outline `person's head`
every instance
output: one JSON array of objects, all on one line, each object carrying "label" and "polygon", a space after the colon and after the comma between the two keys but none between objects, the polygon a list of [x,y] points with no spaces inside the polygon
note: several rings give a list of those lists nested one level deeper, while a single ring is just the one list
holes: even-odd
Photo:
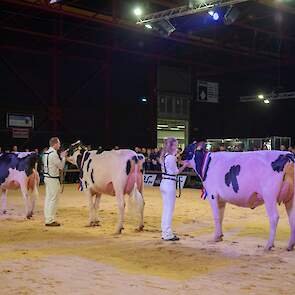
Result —
[{"label": "person's head", "polygon": [[141,152],[145,154],[146,152],[146,148],[142,148]]},{"label": "person's head", "polygon": [[35,147],[34,152],[38,154],[39,153],[39,149],[37,147],[36,149]]},{"label": "person's head", "polygon": [[135,151],[136,153],[140,153],[141,152],[141,148],[139,147],[135,147]]},{"label": "person's head", "polygon": [[49,146],[55,149],[55,150],[59,150],[61,146],[61,145],[60,141],[58,137],[52,137],[49,141]]},{"label": "person's head", "polygon": [[280,147],[281,152],[282,151],[286,151],[286,146],[282,144]]},{"label": "person's head", "polygon": [[25,150],[25,152],[29,152],[30,151],[27,147]]},{"label": "person's head", "polygon": [[225,145],[222,144],[219,146],[219,150],[222,151],[226,151],[226,149]]},{"label": "person's head", "polygon": [[12,152],[17,152],[18,151],[18,147],[15,145],[13,145],[12,148]]},{"label": "person's head", "polygon": [[167,154],[176,155],[177,151],[178,143],[177,139],[174,137],[169,137],[164,139],[163,147],[161,156],[162,160],[166,153]]}]

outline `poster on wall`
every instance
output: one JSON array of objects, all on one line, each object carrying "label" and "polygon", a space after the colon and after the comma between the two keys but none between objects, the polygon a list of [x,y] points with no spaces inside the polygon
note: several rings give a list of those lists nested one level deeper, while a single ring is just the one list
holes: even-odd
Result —
[{"label": "poster on wall", "polygon": [[7,128],[19,127],[24,128],[34,128],[34,117],[33,115],[19,114],[15,114],[7,113],[7,120],[6,125],[7,123]]},{"label": "poster on wall", "polygon": [[211,82],[198,80],[197,83],[197,101],[200,102],[218,103],[219,99],[219,84],[215,82]]}]

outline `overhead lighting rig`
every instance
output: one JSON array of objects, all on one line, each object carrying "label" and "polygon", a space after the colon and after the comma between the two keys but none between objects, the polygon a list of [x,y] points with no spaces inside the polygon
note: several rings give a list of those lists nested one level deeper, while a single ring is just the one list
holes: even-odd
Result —
[{"label": "overhead lighting rig", "polygon": [[157,12],[138,17],[137,24],[142,25],[148,24],[152,27],[154,23],[165,20],[166,21],[174,18],[191,15],[211,11],[217,8],[228,6],[232,6],[241,3],[250,1],[248,0],[210,0],[206,1],[202,0],[192,0],[186,5],[182,6]]}]

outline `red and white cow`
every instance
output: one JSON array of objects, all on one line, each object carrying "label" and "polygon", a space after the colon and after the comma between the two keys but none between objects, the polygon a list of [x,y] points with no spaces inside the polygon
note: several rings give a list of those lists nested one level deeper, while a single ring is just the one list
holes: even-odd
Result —
[{"label": "red and white cow", "polygon": [[223,152],[209,153],[203,150],[196,150],[197,143],[193,143],[186,147],[183,156],[183,160],[187,160],[203,182],[204,192],[203,196],[208,198],[212,208],[215,224],[215,241],[221,241],[223,236],[222,229],[222,224],[226,202],[242,207],[245,207],[253,209],[258,206],[264,204],[269,218],[270,226],[270,236],[265,249],[270,250],[274,245],[274,241],[279,217],[277,204],[284,203],[288,214],[291,232],[289,243],[287,250],[293,250],[295,243],[295,211],[294,188],[294,155],[288,152],[274,151],[240,152]]},{"label": "red and white cow", "polygon": [[99,204],[102,194],[116,196],[119,212],[119,221],[116,229],[116,233],[120,234],[123,228],[125,204],[124,194],[129,194],[129,207],[138,214],[139,220],[137,230],[142,231],[144,226],[143,222],[144,200],[142,195],[143,187],[143,182],[142,165],[144,161],[144,157],[135,153],[134,151],[125,149],[121,150],[117,150],[107,151],[100,153],[96,151],[88,151],[80,143],[72,145],[69,151],[67,161],[77,166],[80,171],[80,185],[88,197],[90,214],[89,215],[90,226],[95,226],[99,225],[99,220],[98,216]]},{"label": "red and white cow", "polygon": [[[2,206],[1,210],[4,215],[7,211],[7,190],[14,190],[20,188],[24,199],[25,209],[25,214],[26,218],[30,219],[33,215],[35,204],[36,197],[38,196],[39,179],[39,175],[36,168],[38,159],[37,155],[34,153],[21,152],[17,153],[6,153],[0,154],[0,188],[2,193],[1,202]],[[31,193],[31,197],[30,199],[29,193]]]}]

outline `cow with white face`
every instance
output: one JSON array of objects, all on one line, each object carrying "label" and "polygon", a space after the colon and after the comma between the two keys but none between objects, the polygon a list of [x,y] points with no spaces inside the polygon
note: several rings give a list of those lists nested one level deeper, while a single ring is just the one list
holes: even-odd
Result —
[{"label": "cow with white face", "polygon": [[212,208],[215,224],[215,241],[221,241],[223,236],[222,229],[222,224],[226,202],[239,206],[253,209],[260,205],[264,204],[269,218],[270,226],[270,236],[265,249],[269,250],[274,246],[274,242],[277,226],[279,219],[277,204],[284,203],[288,214],[291,233],[287,250],[293,250],[295,243],[295,212],[294,189],[294,155],[288,152],[276,151],[236,152],[220,152],[212,153],[208,152],[203,149],[198,149],[197,143],[193,143],[186,147],[183,154],[183,160],[189,161],[190,165],[196,172],[202,181],[204,190],[203,197],[209,199]]},{"label": "cow with white face", "polygon": [[142,231],[144,226],[143,221],[144,200],[142,195],[143,187],[143,182],[142,165],[144,161],[144,157],[135,153],[134,151],[125,149],[119,150],[106,151],[101,153],[97,151],[88,151],[79,141],[69,148],[67,161],[77,166],[80,171],[80,185],[88,197],[89,201],[89,218],[90,226],[95,226],[99,225],[98,211],[101,195],[104,194],[116,197],[119,211],[119,221],[116,229],[116,233],[120,234],[123,228],[125,205],[125,194],[129,194],[129,205],[138,215],[139,219],[137,231]]},{"label": "cow with white face", "polygon": [[[36,197],[38,196],[39,176],[37,169],[37,164],[38,158],[36,153],[24,152],[20,152],[16,153],[6,153],[0,154],[0,188],[2,193],[1,200],[2,205],[1,210],[4,215],[7,211],[7,190],[16,189],[20,188],[22,193],[25,205],[25,214],[26,218],[30,219],[33,215],[35,204]],[[30,200],[29,192],[32,195]]]}]

